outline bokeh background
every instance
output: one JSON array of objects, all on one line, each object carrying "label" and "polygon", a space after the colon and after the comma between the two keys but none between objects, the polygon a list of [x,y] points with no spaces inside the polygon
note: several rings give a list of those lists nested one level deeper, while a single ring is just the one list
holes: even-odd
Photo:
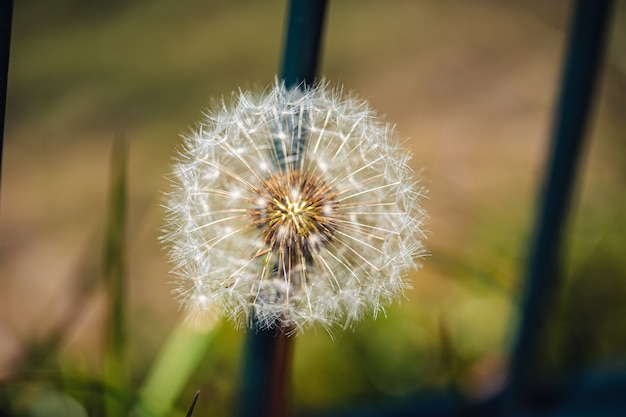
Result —
[{"label": "bokeh background", "polygon": [[[168,267],[157,239],[161,222],[160,202],[179,137],[213,101],[239,88],[263,88],[273,82],[281,62],[286,1],[168,0],[119,1],[21,0],[15,3],[9,79],[0,215],[0,406],[26,413],[40,411],[51,396],[71,396],[83,404],[93,400],[95,393],[65,386],[57,381],[98,379],[102,371],[107,300],[102,269],[113,144],[121,136],[128,144],[128,227],[126,252],[129,398],[135,396],[162,345],[182,315],[170,293]],[[422,270],[412,275],[412,289],[382,317],[367,320],[346,332],[314,329],[296,338],[292,382],[292,410],[300,411],[395,398],[438,389],[453,389],[475,399],[488,397],[502,387],[529,237],[546,153],[571,4],[568,0],[377,1],[344,0],[329,2],[320,74],[365,99],[396,128],[414,154],[413,165],[430,191],[424,205],[429,213],[429,253]],[[626,141],[626,19],[626,3],[619,1],[615,10],[607,55],[567,233],[566,278],[550,316],[542,363],[545,374],[558,379],[589,368],[614,367],[626,358],[626,212]],[[202,389],[197,415],[226,415],[235,407],[244,332],[223,322],[177,404],[186,410],[196,389]]]}]

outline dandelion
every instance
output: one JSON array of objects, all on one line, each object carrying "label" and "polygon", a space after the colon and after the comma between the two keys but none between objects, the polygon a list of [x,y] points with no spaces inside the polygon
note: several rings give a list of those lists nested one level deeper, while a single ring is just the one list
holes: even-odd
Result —
[{"label": "dandelion", "polygon": [[239,91],[232,103],[205,115],[197,129],[187,136],[173,173],[173,188],[166,204],[166,242],[176,278],[176,291],[183,305],[193,314],[216,311],[240,324],[249,324],[253,319],[264,329],[277,326],[298,331],[314,323],[348,326],[369,312],[375,316],[404,290],[407,271],[416,268],[423,251],[423,211],[419,204],[422,191],[414,173],[407,164],[411,156],[395,142],[393,127],[379,120],[365,102],[351,96],[343,98],[340,90],[330,90],[326,82],[307,89],[289,88],[278,82],[262,96]]}]

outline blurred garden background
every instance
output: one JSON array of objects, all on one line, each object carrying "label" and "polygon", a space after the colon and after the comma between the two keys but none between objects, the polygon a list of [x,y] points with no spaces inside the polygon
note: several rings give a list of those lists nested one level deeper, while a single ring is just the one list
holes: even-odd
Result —
[{"label": "blurred garden background", "polygon": [[[157,239],[161,222],[160,204],[180,133],[193,126],[210,103],[240,88],[263,88],[274,81],[280,65],[286,9],[286,1],[168,0],[119,1],[19,0],[14,7],[0,210],[0,413],[44,416],[52,403],[75,404],[98,416],[98,387],[106,348],[105,329],[109,304],[103,270],[103,249],[109,215],[112,148],[117,137],[127,142],[128,209],[125,258],[127,380],[122,397],[131,404],[165,340],[183,316],[173,298],[164,253]],[[378,1],[340,0],[329,2],[319,74],[357,93],[394,124],[414,154],[413,164],[428,189],[429,237],[424,268],[411,276],[412,289],[382,317],[330,335],[322,327],[296,337],[292,380],[292,409],[296,412],[399,398],[435,390],[454,390],[477,400],[497,393],[506,379],[508,350],[550,130],[571,6],[569,1],[512,0]],[[548,320],[550,331],[544,342],[542,373],[557,380],[587,369],[624,367],[626,356],[626,141],[626,3],[616,2],[606,58],[566,238],[565,280]],[[244,331],[226,322],[218,326],[194,375],[176,403],[183,415],[197,389],[202,389],[195,415],[229,415],[236,405]]]}]

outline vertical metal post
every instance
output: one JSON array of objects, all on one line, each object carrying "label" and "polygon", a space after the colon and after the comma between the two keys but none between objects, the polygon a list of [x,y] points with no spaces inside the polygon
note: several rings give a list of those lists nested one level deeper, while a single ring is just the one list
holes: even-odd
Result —
[{"label": "vertical metal post", "polygon": [[[293,338],[284,333],[286,329],[258,329],[254,323],[246,336],[244,368],[239,412],[242,417],[286,417],[288,406],[287,390]],[[287,23],[287,31],[282,64],[281,76],[287,87],[304,86],[312,85],[315,80],[318,64],[324,18],[327,0],[291,0]]]},{"label": "vertical metal post", "polygon": [[282,77],[287,87],[297,86],[302,84],[312,85],[317,74],[324,19],[327,4],[326,0],[291,0],[290,6],[281,72]]},{"label": "vertical metal post", "polygon": [[520,314],[520,321],[512,354],[507,399],[513,403],[526,401],[531,398],[541,377],[537,362],[546,330],[546,319],[555,299],[555,295],[561,280],[560,262],[564,227],[571,198],[579,160],[587,127],[593,94],[601,62],[612,1],[608,0],[577,0],[575,4],[565,59],[560,92],[555,110],[551,143],[538,214],[535,225],[526,272]]},{"label": "vertical metal post", "polygon": [[7,90],[8,78],[9,58],[13,11],[13,0],[4,0],[0,2],[0,179],[1,181],[2,163],[2,154],[4,134]]}]

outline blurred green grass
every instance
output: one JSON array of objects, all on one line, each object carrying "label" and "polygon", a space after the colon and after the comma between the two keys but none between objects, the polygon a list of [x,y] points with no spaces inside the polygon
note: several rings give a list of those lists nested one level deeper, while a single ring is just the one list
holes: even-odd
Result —
[{"label": "blurred green grass", "polygon": [[[237,89],[271,84],[279,66],[286,1],[184,1],[98,2],[25,0],[16,3],[9,83],[0,226],[0,380],[15,382],[1,387],[0,406],[34,409],[44,400],[72,395],[98,415],[99,395],[83,388],[98,380],[104,351],[105,297],[97,283],[100,249],[106,226],[111,142],[120,134],[128,139],[127,304],[129,387],[125,397],[131,403],[159,349],[181,315],[169,292],[167,266],[158,242],[160,192],[167,189],[166,175],[180,132],[191,126],[210,101]],[[544,155],[569,8],[569,2],[413,1],[366,2],[346,0],[330,4],[320,73],[355,90],[398,127],[415,154],[414,168],[424,168],[431,235],[425,268],[413,276],[413,289],[384,316],[330,337],[322,328],[302,335],[296,343],[293,383],[293,408],[298,410],[400,396],[434,388],[454,388],[480,398],[498,389],[506,373],[506,350]],[[557,375],[623,356],[626,351],[626,322],[622,300],[626,294],[624,162],[623,136],[626,126],[620,111],[626,103],[624,68],[620,64],[624,8],[620,4],[592,137],[581,173],[581,187],[568,235],[567,282],[553,314],[544,362],[546,373]],[[196,415],[225,414],[234,407],[243,333],[226,323],[218,328],[204,360],[178,401],[179,411],[186,411],[197,388],[202,388]],[[60,331],[58,350],[46,355],[48,335]],[[66,379],[81,381],[68,387]]]}]

